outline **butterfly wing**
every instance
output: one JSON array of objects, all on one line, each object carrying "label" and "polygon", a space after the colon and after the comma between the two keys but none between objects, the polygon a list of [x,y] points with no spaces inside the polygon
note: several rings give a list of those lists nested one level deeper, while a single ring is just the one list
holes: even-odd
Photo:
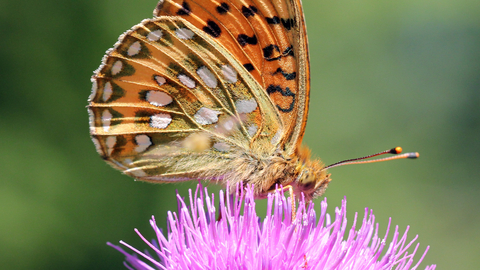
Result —
[{"label": "butterfly wing", "polygon": [[279,133],[284,127],[274,105],[258,83],[234,56],[209,35],[182,18],[162,16],[151,20],[146,20],[121,36],[115,47],[107,52],[102,64],[92,77],[93,85],[92,93],[89,99],[90,133],[100,155],[114,167],[144,181],[176,181],[193,179],[203,175],[211,168],[228,167],[229,162],[238,157],[238,153],[269,156],[277,150],[280,140]]},{"label": "butterfly wing", "polygon": [[154,16],[177,16],[183,18],[193,24],[196,28],[201,29],[223,47],[248,70],[250,74],[262,87],[274,104],[282,121],[284,128],[281,132],[281,147],[287,156],[292,155],[301,142],[305,128],[308,111],[308,103],[310,86],[309,59],[305,25],[302,7],[300,0],[230,0],[226,1],[204,0],[161,0],[154,11]]}]

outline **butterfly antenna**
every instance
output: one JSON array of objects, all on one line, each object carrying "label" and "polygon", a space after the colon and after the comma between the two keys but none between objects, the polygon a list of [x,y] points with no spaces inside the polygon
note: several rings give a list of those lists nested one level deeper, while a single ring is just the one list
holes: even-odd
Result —
[{"label": "butterfly antenna", "polygon": [[[402,151],[402,147],[397,147],[381,152],[363,157],[352,159],[344,160],[330,165],[323,168],[322,170],[324,170],[339,166],[355,164],[372,163],[392,160],[410,158],[410,159],[414,159],[419,157],[419,153],[418,152],[414,152],[406,153],[399,155]],[[371,160],[363,160],[370,158],[382,155],[384,155],[385,154],[394,154],[395,156]]]}]

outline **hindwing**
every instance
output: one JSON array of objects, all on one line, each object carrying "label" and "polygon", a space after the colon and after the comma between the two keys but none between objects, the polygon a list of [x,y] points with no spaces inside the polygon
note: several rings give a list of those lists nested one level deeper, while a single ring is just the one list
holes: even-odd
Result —
[{"label": "hindwing", "polygon": [[194,179],[210,168],[217,166],[227,166],[230,161],[240,155],[253,155],[259,158],[271,156],[278,149],[285,128],[276,108],[259,82],[226,46],[220,46],[212,36],[179,16],[162,16],[149,20],[145,20],[121,36],[114,48],[108,51],[101,65],[92,78],[93,88],[89,99],[90,133],[100,155],[114,167],[142,180],[151,181],[174,181]]}]

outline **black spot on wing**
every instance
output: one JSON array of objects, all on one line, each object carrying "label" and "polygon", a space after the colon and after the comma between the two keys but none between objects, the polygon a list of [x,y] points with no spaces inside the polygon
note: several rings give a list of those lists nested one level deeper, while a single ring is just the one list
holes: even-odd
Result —
[{"label": "black spot on wing", "polygon": [[208,20],[207,23],[207,25],[203,27],[203,31],[204,31],[208,34],[216,38],[220,36],[221,34],[221,30],[217,23],[211,20]]},{"label": "black spot on wing", "polygon": [[281,56],[274,58],[272,58],[272,56],[274,53],[274,51],[280,52],[279,48],[277,45],[271,44],[262,49],[264,50],[263,51],[264,57],[267,61],[272,61],[277,60],[281,58]]},{"label": "black spot on wing", "polygon": [[144,110],[139,110],[135,112],[135,116],[134,120],[136,124],[149,124],[151,119],[149,118],[153,115],[152,114],[150,111]]},{"label": "black spot on wing", "polygon": [[242,47],[246,46],[248,44],[252,45],[256,45],[258,42],[257,38],[254,34],[252,37],[250,37],[244,34],[240,34],[237,38],[237,40]]},{"label": "black spot on wing", "polygon": [[276,92],[279,92],[282,96],[287,97],[292,97],[292,101],[287,109],[280,107],[277,103],[277,108],[281,111],[287,113],[287,112],[291,112],[293,110],[295,102],[295,93],[291,92],[288,86],[284,91],[279,85],[278,85],[269,85],[266,90],[268,94],[272,94]]},{"label": "black spot on wing", "polygon": [[[272,61],[279,60],[283,57],[290,56],[294,56],[294,52],[292,46],[287,47],[281,54],[278,45],[271,44],[263,48],[264,59],[267,61]],[[272,57],[276,54],[274,53],[280,53],[277,57]]]},{"label": "black spot on wing", "polygon": [[256,7],[255,6],[251,6],[247,7],[246,6],[242,6],[242,11],[243,15],[247,18],[251,16],[254,16],[258,11]]},{"label": "black spot on wing", "polygon": [[230,6],[226,3],[224,2],[220,4],[220,5],[216,7],[217,12],[222,15],[227,13],[230,9]]},{"label": "black spot on wing", "polygon": [[282,24],[286,30],[290,30],[292,28],[294,24],[294,20],[292,18],[284,19],[282,18],[281,20]]},{"label": "black spot on wing", "polygon": [[186,2],[185,1],[182,3],[182,7],[181,9],[177,11],[177,15],[190,15],[191,13],[191,9],[190,5]]},{"label": "black spot on wing", "polygon": [[254,66],[250,63],[247,63],[243,65],[247,70],[248,72],[249,70],[249,72],[254,70]]},{"label": "black spot on wing", "polygon": [[275,74],[280,73],[284,76],[286,80],[294,80],[296,77],[296,72],[288,73],[282,70],[283,69],[279,67],[274,73]]},{"label": "black spot on wing", "polygon": [[266,20],[268,24],[273,24],[273,25],[281,23],[280,22],[280,21],[279,17],[275,16],[271,18],[266,17]]},{"label": "black spot on wing", "polygon": [[294,47],[290,46],[288,47],[283,51],[282,55],[283,57],[288,56],[294,56],[294,53],[293,48]]},{"label": "black spot on wing", "polygon": [[150,90],[141,90],[138,94],[139,99],[143,101],[147,101],[147,95]]}]

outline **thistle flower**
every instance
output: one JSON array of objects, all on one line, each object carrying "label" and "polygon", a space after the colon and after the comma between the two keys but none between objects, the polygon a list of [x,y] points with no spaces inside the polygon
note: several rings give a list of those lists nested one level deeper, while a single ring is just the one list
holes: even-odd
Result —
[{"label": "thistle flower", "polygon": [[[189,191],[189,205],[177,194],[179,209],[177,213],[168,212],[168,229],[166,238],[152,216],[150,223],[158,238],[150,243],[136,230],[138,234],[154,252],[155,257],[148,252],[142,252],[122,241],[120,243],[135,252],[133,256],[119,247],[108,243],[126,256],[125,266],[129,269],[145,270],[162,269],[380,269],[394,269],[399,270],[416,269],[428,251],[429,246],[414,266],[414,257],[419,245],[417,243],[412,254],[407,253],[418,237],[407,243],[407,230],[401,235],[396,226],[392,241],[387,245],[386,241],[390,228],[390,220],[384,238],[379,238],[378,233],[379,227],[372,212],[366,209],[360,228],[356,231],[357,213],[345,239],[347,229],[346,208],[346,198],[342,202],[341,209],[336,208],[333,223],[327,212],[327,202],[325,198],[321,203],[321,211],[318,223],[313,203],[306,204],[301,198],[296,213],[292,218],[292,209],[290,201],[281,191],[268,195],[268,208],[266,216],[261,222],[256,213],[252,186],[244,190],[238,189],[234,196],[225,196],[222,190],[219,195],[219,211],[215,207],[214,194],[210,197],[206,189],[199,186],[194,195]],[[435,270],[435,264],[424,268],[428,270]],[[221,216],[217,221],[217,211]]]}]

